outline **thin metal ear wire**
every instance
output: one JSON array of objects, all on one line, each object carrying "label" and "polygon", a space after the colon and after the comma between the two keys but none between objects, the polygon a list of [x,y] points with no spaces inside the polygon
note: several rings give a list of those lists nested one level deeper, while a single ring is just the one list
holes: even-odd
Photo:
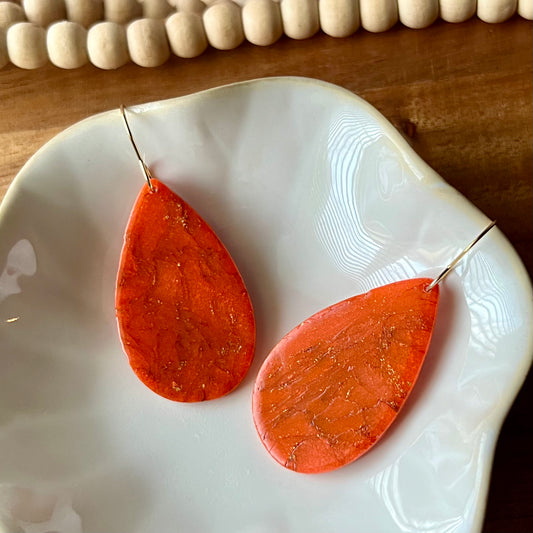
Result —
[{"label": "thin metal ear wire", "polygon": [[134,139],[126,115],[126,108],[121,103],[120,109],[130,141],[133,147],[146,179],[151,192],[155,191],[152,183],[152,179],[154,179],[149,168],[144,161],[141,156]]},{"label": "thin metal ear wire", "polygon": [[485,228],[472,242],[468,244],[456,258],[425,288],[426,292],[429,292],[449,274],[459,262],[481,239],[483,237],[496,225],[496,221],[491,221],[491,223],[485,227]]}]

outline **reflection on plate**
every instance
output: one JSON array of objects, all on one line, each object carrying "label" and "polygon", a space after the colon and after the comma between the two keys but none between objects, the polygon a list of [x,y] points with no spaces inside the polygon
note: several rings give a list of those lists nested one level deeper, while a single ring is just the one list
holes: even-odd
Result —
[{"label": "reflection on plate", "polygon": [[273,78],[224,87],[182,98],[132,108],[129,123],[153,173],[182,196],[210,223],[232,254],[250,291],[258,325],[258,344],[253,367],[241,387],[223,399],[199,404],[175,404],[153,394],[134,376],[121,349],[114,317],[114,283],[125,223],[143,180],[117,109],[76,124],[43,147],[20,172],[5,198],[0,214],[0,518],[24,530],[33,521],[32,531],[137,532],[155,531],[248,532],[475,532],[481,529],[493,451],[499,428],[531,362],[531,288],[523,266],[502,234],[494,229],[444,282],[436,333],[418,384],[396,423],[374,450],[344,469],[317,476],[298,475],[277,465],[264,450],[253,426],[250,402],[254,376],[271,347],[293,326],[322,307],[382,284],[422,274],[433,275],[486,225],[487,219],[421,161],[388,122],[368,104],[345,90],[318,81],[294,78]]}]

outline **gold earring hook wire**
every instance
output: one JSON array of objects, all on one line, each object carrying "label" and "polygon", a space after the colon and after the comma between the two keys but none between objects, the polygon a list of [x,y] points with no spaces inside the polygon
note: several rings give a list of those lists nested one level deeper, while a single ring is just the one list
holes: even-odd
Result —
[{"label": "gold earring hook wire", "polygon": [[151,192],[155,190],[154,189],[152,182],[153,177],[149,168],[144,161],[141,156],[132,134],[126,115],[126,108],[121,103],[120,109],[125,125],[130,141],[133,147],[146,179]]},{"label": "gold earring hook wire", "polygon": [[466,254],[496,225],[496,221],[491,221],[477,237],[463,249],[461,253],[431,282],[426,288],[426,291],[429,292],[449,274]]}]

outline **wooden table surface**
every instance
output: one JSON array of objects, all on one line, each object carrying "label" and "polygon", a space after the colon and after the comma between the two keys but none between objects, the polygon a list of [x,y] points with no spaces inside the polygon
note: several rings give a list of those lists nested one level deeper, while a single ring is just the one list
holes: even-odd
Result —
[{"label": "wooden table surface", "polygon": [[[416,152],[446,180],[489,217],[494,218],[516,249],[533,278],[533,256],[531,250],[533,232],[532,23],[517,16],[502,24],[489,25],[475,19],[459,24],[439,22],[424,30],[411,30],[399,25],[384,34],[373,34],[360,30],[350,38],[334,39],[322,34],[301,42],[284,38],[271,47],[261,48],[246,43],[232,51],[209,50],[198,58],[186,60],[173,57],[161,68],[145,69],[129,64],[116,71],[101,71],[91,65],[72,71],[61,70],[50,65],[34,71],[25,71],[9,65],[0,70],[0,199],[25,161],[43,144],[66,127],[92,114],[126,105],[179,96],[227,83],[262,77],[293,75],[317,78],[343,86],[370,102],[405,135]],[[529,376],[508,416],[498,441],[483,532],[488,533],[531,533],[533,529],[533,447],[531,413],[533,382]]]}]

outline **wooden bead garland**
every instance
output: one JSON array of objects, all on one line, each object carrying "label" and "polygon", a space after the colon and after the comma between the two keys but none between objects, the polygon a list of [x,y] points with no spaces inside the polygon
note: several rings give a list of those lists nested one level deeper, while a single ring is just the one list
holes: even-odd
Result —
[{"label": "wooden bead garland", "polygon": [[113,22],[107,21],[96,24],[89,29],[87,37],[87,46],[89,58],[92,64],[101,69],[110,70],[119,68],[129,62],[130,58],[128,50],[126,31],[125,26]]},{"label": "wooden bead garland", "polygon": [[517,11],[520,16],[524,18],[529,20],[533,20],[533,1],[529,0],[518,0],[518,4]]},{"label": "wooden bead garland", "polygon": [[284,34],[293,39],[308,39],[320,30],[333,37],[349,37],[361,27],[370,32],[385,32],[399,21],[405,26],[417,29],[429,26],[439,17],[448,22],[463,22],[475,15],[487,23],[502,23],[516,13],[526,19],[533,20],[533,0],[204,0],[34,0],[0,1],[0,69],[9,63],[24,69],[37,69],[49,62],[63,69],[77,68],[89,62],[101,69],[117,69],[131,60],[142,67],[154,67],[164,64],[172,53],[181,58],[193,58],[203,53],[208,45],[220,50],[228,50],[238,47],[245,39],[255,45],[270,46]]},{"label": "wooden bead garland", "polygon": [[175,11],[167,0],[141,0],[143,9],[143,18],[151,18],[164,19],[168,16]]},{"label": "wooden bead garland", "polygon": [[465,21],[472,17],[476,12],[477,0],[439,0],[439,12],[442,19],[448,22],[457,23]]},{"label": "wooden bead garland", "polygon": [[438,16],[439,10],[439,5],[438,0],[397,0],[398,6],[398,13],[400,22],[409,28],[418,29],[424,28],[434,23]]},{"label": "wooden bead garland", "polygon": [[190,12],[200,14],[202,14],[206,7],[206,4],[201,0],[173,0],[175,1],[174,5],[177,12]]},{"label": "wooden bead garland", "polygon": [[194,11],[183,11],[175,13],[166,19],[165,25],[170,46],[174,54],[180,57],[187,58],[192,58],[202,54],[207,47],[207,41],[201,15]]},{"label": "wooden bead garland", "polygon": [[340,38],[347,37],[353,34],[358,29],[360,24],[359,9],[359,0],[320,0],[318,5],[319,9],[319,16],[320,26],[323,32],[333,37]]},{"label": "wooden bead garland", "polygon": [[86,64],[88,61],[86,42],[87,38],[87,30],[81,25],[75,22],[67,21],[61,21],[53,24],[48,28],[46,41],[48,56],[51,62],[59,68],[70,69],[78,68]]},{"label": "wooden bead garland", "polygon": [[396,24],[398,20],[398,5],[397,0],[360,0],[360,14],[361,24],[364,29],[371,32],[381,32],[386,31]]},{"label": "wooden bead garland", "polygon": [[282,0],[280,6],[284,32],[288,37],[299,40],[310,38],[320,29],[319,22],[318,0]]},{"label": "wooden bead garland", "polygon": [[64,0],[23,0],[22,4],[27,20],[35,24],[44,28],[48,27],[51,23],[66,19],[66,8]]},{"label": "wooden bead garland", "polygon": [[125,24],[137,18],[142,17],[142,5],[136,0],[113,0],[104,2],[104,14],[106,20],[121,24]]},{"label": "wooden bead garland", "polygon": [[7,30],[6,40],[8,53],[10,61],[16,66],[23,69],[34,69],[43,66],[48,62],[48,58],[46,46],[46,33],[45,29],[30,22],[21,22],[13,25]]},{"label": "wooden bead garland", "polygon": [[230,50],[239,46],[244,40],[244,32],[242,26],[241,12],[239,6],[235,3],[228,0],[223,0],[209,6],[203,14],[203,22],[207,39],[210,45],[219,50]]},{"label": "wooden bead garland", "polygon": [[500,23],[505,21],[511,17],[515,12],[517,8],[517,0],[478,0],[477,5],[477,16],[485,22],[492,23]]},{"label": "wooden bead garland", "polygon": [[104,3],[100,0],[64,0],[66,8],[67,18],[69,21],[77,23],[88,29],[93,24],[103,19],[104,15]]},{"label": "wooden bead garland", "polygon": [[26,17],[24,11],[20,5],[10,2],[0,2],[0,28],[3,28],[5,30],[11,25],[17,22],[21,22],[26,21]]},{"label": "wooden bead garland", "polygon": [[246,39],[253,44],[261,46],[267,46],[276,42],[283,35],[283,29],[279,4],[270,0],[248,0],[242,9],[242,18],[244,34]]},{"label": "wooden bead garland", "polygon": [[128,48],[132,61],[138,65],[144,67],[156,67],[161,65],[166,62],[170,55],[170,52],[163,20],[157,19],[144,18],[136,20],[129,25],[127,29],[127,38]]}]

